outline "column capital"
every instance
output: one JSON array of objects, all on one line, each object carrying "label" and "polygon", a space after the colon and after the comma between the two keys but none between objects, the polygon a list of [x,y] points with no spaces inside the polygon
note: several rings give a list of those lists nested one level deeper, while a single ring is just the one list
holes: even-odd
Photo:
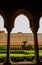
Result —
[{"label": "column capital", "polygon": [[34,14],[33,17],[33,21],[31,29],[33,33],[36,33],[38,31],[39,27],[39,18],[40,18],[38,14]]},{"label": "column capital", "polygon": [[6,28],[7,30],[7,32],[11,32],[12,28],[11,30],[11,27]]},{"label": "column capital", "polygon": [[34,26],[36,27],[32,27],[31,29],[33,33],[37,33],[38,29],[38,27]]},{"label": "column capital", "polygon": [[4,26],[7,30],[9,32],[11,32],[12,28],[12,23],[10,19],[10,16],[7,16]]},{"label": "column capital", "polygon": [[35,33],[38,31],[39,27],[39,23],[34,21],[34,23],[32,27],[31,28],[32,32]]}]

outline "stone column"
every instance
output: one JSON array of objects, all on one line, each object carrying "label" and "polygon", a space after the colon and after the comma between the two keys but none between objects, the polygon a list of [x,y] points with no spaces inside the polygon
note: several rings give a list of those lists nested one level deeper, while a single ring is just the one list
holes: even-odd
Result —
[{"label": "stone column", "polygon": [[7,41],[7,50],[6,61],[3,65],[11,65],[10,58],[10,30],[8,30]]},{"label": "stone column", "polygon": [[39,28],[39,15],[38,14],[34,14],[33,17],[33,21],[31,27],[32,33],[33,31],[34,39],[34,47],[35,55],[34,60],[37,65],[41,64],[40,63],[39,56],[39,50],[38,43],[38,39],[37,32]]},{"label": "stone column", "polygon": [[12,29],[13,27],[14,29],[14,23],[11,19],[11,16],[8,11],[6,14],[6,19],[4,25],[4,26],[7,30],[8,34],[7,35],[7,50],[6,59],[5,63],[2,64],[4,65],[11,65],[10,58],[10,33]]},{"label": "stone column", "polygon": [[8,31],[7,40],[7,56],[6,61],[9,62],[10,62],[10,31]]},{"label": "stone column", "polygon": [[40,62],[39,57],[39,53],[38,42],[37,32],[32,33],[34,34],[34,46],[35,56],[35,60],[37,64]]}]

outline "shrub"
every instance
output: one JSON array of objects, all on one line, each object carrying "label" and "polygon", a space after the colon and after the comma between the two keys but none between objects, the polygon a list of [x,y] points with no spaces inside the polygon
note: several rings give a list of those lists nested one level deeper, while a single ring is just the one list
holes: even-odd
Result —
[{"label": "shrub", "polygon": [[6,58],[5,56],[1,56],[0,58],[0,62],[5,62]]},{"label": "shrub", "polygon": [[26,50],[26,45],[27,41],[24,40],[23,42],[22,49],[25,50]]},{"label": "shrub", "polygon": [[0,45],[0,50],[6,50],[7,48],[7,46],[5,45]]},{"label": "shrub", "polygon": [[[26,56],[20,57],[22,56],[19,57],[15,56],[11,56],[10,58],[12,62],[16,62],[27,61],[32,61],[34,58],[34,56]],[[4,55],[2,56],[0,56],[0,62],[5,62],[6,58],[6,56]],[[40,60],[42,60],[42,56],[40,56]]]},{"label": "shrub", "polygon": [[27,47],[28,50],[31,50],[32,49],[32,45],[28,44]]}]

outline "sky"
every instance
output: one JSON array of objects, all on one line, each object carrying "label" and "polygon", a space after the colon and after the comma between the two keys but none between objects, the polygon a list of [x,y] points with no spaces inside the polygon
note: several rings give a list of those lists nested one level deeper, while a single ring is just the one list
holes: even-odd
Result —
[{"label": "sky", "polygon": [[[13,28],[11,33],[16,33],[20,32],[25,33],[32,33],[31,28],[30,30],[29,19],[27,17],[21,14],[22,15],[17,16],[15,20],[14,27],[15,28]],[[0,14],[0,31],[5,31],[7,34],[7,31],[4,27],[4,20],[2,16]],[[39,23],[40,21],[39,25],[40,23],[40,29],[39,27],[38,33],[42,33],[42,18],[41,16]]]}]

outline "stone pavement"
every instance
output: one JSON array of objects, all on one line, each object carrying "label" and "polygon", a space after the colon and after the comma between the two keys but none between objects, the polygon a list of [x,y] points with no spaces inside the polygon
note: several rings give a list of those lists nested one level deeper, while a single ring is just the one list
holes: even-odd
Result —
[{"label": "stone pavement", "polygon": [[[11,65],[42,65],[42,63],[38,64],[31,62],[15,62],[13,63],[12,61]],[[3,65],[3,63],[0,63],[0,65]]]}]

